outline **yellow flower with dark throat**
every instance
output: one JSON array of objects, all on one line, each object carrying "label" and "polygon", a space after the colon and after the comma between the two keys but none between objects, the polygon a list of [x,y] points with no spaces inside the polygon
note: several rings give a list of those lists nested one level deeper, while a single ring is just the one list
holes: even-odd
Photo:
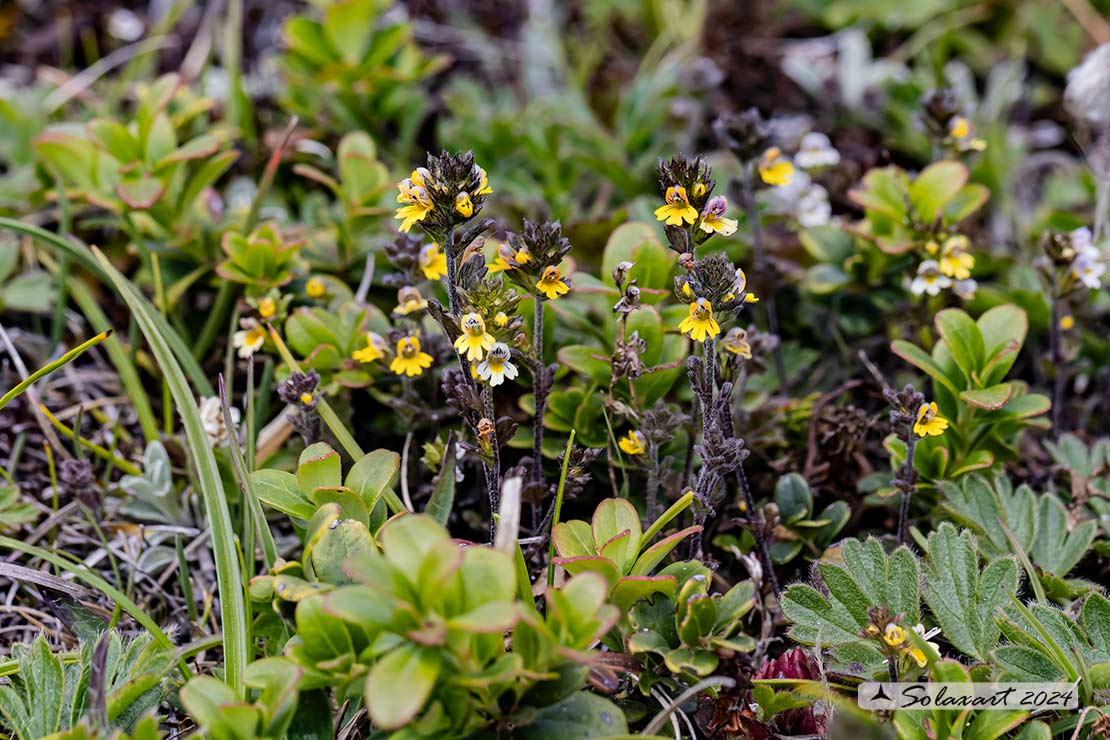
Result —
[{"label": "yellow flower with dark throat", "polygon": [[560,296],[569,292],[569,287],[566,282],[562,280],[562,274],[558,267],[554,266],[549,266],[545,269],[541,278],[537,283],[537,288],[550,300],[555,300]]},{"label": "yellow flower with dark throat", "polygon": [[913,426],[913,432],[921,437],[941,435],[949,427],[949,422],[939,414],[936,401],[922,404],[918,410],[916,420]]},{"label": "yellow flower with dark throat", "polygon": [[424,369],[431,367],[433,361],[431,356],[421,350],[421,345],[418,337],[412,336],[406,336],[398,340],[396,357],[391,361],[390,370],[396,374],[412,377],[421,375]]},{"label": "yellow flower with dark throat", "polygon": [[705,233],[718,233],[724,236],[729,236],[737,231],[737,220],[724,217],[727,207],[727,200],[722,196],[713,196],[708,202],[703,210],[700,227]]},{"label": "yellow flower with dark throat", "polygon": [[326,284],[320,278],[313,276],[305,283],[305,291],[308,296],[312,298],[319,298],[324,296],[327,291]]},{"label": "yellow flower with dark throat", "polygon": [[679,323],[679,330],[695,341],[702,342],[709,338],[716,337],[720,332],[720,327],[718,323],[713,317],[713,311],[711,303],[706,298],[700,298],[689,304],[689,315]]},{"label": "yellow flower with dark throat", "polygon": [[438,280],[442,277],[447,274],[447,257],[443,250],[435,242],[422,247],[418,259],[419,266],[425,277],[430,280]]},{"label": "yellow flower with dark throat", "polygon": [[635,430],[630,430],[624,438],[621,438],[618,442],[620,449],[627,454],[635,456],[643,454],[646,449],[646,439],[642,432]]},{"label": "yellow flower with dark throat", "polygon": [[486,327],[483,319],[479,314],[471,312],[464,315],[460,321],[461,335],[455,340],[454,345],[457,351],[466,355],[466,359],[472,361],[481,360],[486,351],[492,348],[495,342],[494,337],[486,332]]},{"label": "yellow flower with dark throat", "polygon": [[692,194],[694,198],[699,198],[707,193],[707,186],[701,182],[696,182],[692,189]]},{"label": "yellow flower with dark throat", "polygon": [[939,262],[940,270],[944,275],[961,280],[970,278],[972,269],[975,263],[974,257],[967,252],[969,241],[967,237],[962,235],[956,235],[947,239],[944,243]]},{"label": "yellow flower with dark throat", "polygon": [[394,313],[401,315],[408,315],[417,311],[427,308],[427,300],[423,298],[419,290],[412,286],[404,286],[398,292],[398,306],[394,309]]},{"label": "yellow flower with dark throat", "polygon": [[267,297],[260,300],[258,304],[258,314],[264,319],[272,318],[276,314],[277,308],[276,302],[273,298]]},{"label": "yellow flower with dark throat", "polygon": [[782,186],[787,185],[791,182],[794,172],[794,167],[791,161],[785,157],[779,147],[771,147],[764,152],[758,164],[758,171],[763,182],[775,186]]},{"label": "yellow flower with dark throat", "polygon": [[471,217],[474,212],[474,207],[469,194],[464,191],[458,193],[455,200],[455,210],[465,218]]},{"label": "yellow flower with dark throat", "polygon": [[399,230],[407,233],[415,223],[423,220],[434,207],[432,200],[424,185],[425,180],[420,170],[413,172],[414,177],[404,180],[398,184],[399,193],[396,202],[408,204],[396,209],[395,219],[403,220]]},{"label": "yellow flower with dark throat", "polygon": [[501,385],[506,378],[511,380],[517,377],[518,371],[515,365],[510,361],[511,351],[507,344],[498,341],[492,345],[487,356],[476,368],[476,375],[493,386]]},{"label": "yellow flower with dark throat", "polygon": [[698,214],[697,210],[690,204],[685,187],[678,185],[668,187],[665,196],[665,205],[658,207],[654,213],[658,221],[665,221],[666,225],[678,226],[684,223],[692,224],[697,220]]},{"label": "yellow flower with dark throat", "polygon": [[387,344],[385,339],[378,334],[373,332],[369,332],[365,336],[367,344],[364,348],[357,350],[352,353],[352,358],[361,363],[369,363],[384,357],[386,353]]},{"label": "yellow flower with dark throat", "polygon": [[747,338],[747,332],[744,328],[735,327],[726,334],[724,341],[724,348],[730,353],[741,357],[745,359],[751,359],[753,358],[751,345]]},{"label": "yellow flower with dark throat", "polygon": [[890,622],[886,627],[883,634],[883,639],[886,644],[892,647],[898,647],[905,643],[907,638],[904,629],[898,625]]},{"label": "yellow flower with dark throat", "polygon": [[503,311],[499,311],[494,317],[493,321],[497,328],[504,328],[510,323],[510,316]]}]

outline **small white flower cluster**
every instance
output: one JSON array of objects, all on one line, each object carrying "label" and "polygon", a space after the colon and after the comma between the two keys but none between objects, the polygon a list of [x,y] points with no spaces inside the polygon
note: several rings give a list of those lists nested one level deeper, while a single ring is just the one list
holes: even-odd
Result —
[{"label": "small white flower cluster", "polygon": [[954,280],[943,273],[937,260],[929,259],[922,261],[910,286],[911,293],[916,296],[927,294],[931,296],[936,296],[943,290],[951,289],[961,300],[969,300],[974,297],[978,286],[976,281],[970,278]]},{"label": "small white flower cluster", "polygon": [[801,138],[798,151],[793,158],[795,170],[790,183],[775,188],[767,194],[772,212],[794,217],[804,229],[825,225],[831,221],[832,213],[827,190],[822,186],[814,182],[810,173],[816,172],[840,163],[840,152],[832,146],[828,137],[821,132],[809,132]]},{"label": "small white flower cluster", "polygon": [[1071,232],[1070,237],[1071,245],[1076,254],[1070,268],[1072,274],[1088,288],[1097,289],[1101,287],[1101,279],[1106,271],[1106,266],[1099,250],[1093,243],[1091,231],[1087,227],[1082,227]]},{"label": "small white flower cluster", "polygon": [[[213,447],[226,445],[229,439],[228,428],[224,418],[221,400],[217,397],[203,397],[198,405],[198,409],[203,428],[207,435],[209,442]],[[240,418],[240,413],[237,407],[230,407],[232,425],[238,425]]]}]

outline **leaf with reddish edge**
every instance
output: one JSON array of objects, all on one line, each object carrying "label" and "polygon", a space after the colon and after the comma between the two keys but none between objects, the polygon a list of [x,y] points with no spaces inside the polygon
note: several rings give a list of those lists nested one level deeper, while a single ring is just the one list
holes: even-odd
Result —
[{"label": "leaf with reddish edge", "polygon": [[635,559],[639,551],[642,532],[639,514],[633,505],[626,499],[611,498],[603,501],[598,505],[593,515],[591,523],[594,541],[600,546],[626,530],[630,530],[630,536],[626,542],[624,555],[615,559],[623,573],[626,564],[631,564]]},{"label": "leaf with reddish edge", "polygon": [[1010,399],[1013,395],[1014,389],[1010,383],[1002,383],[986,389],[974,389],[963,391],[960,395],[960,399],[974,407],[992,411],[1001,409]]},{"label": "leaf with reddish edge", "polygon": [[159,201],[166,191],[166,185],[150,175],[144,174],[134,178],[126,178],[117,184],[116,188],[117,194],[130,207],[139,210],[144,210],[149,208]]},{"label": "leaf with reddish edge", "polygon": [[644,550],[630,571],[630,575],[637,576],[647,575],[684,539],[701,531],[702,526],[691,526],[664,538],[650,547]]},{"label": "leaf with reddish edge", "polygon": [[629,556],[629,544],[632,534],[631,529],[626,529],[612,537],[599,548],[600,555],[613,561],[621,574],[626,574],[635,561],[636,552],[633,550]]},{"label": "leaf with reddish edge", "polygon": [[588,523],[578,520],[565,521],[555,525],[553,536],[556,548],[560,556],[567,558],[595,555],[597,550],[592,531]]},{"label": "leaf with reddish edge", "polygon": [[562,567],[570,573],[576,575],[581,573],[594,572],[602,576],[607,582],[609,588],[613,588],[621,578],[621,574],[612,560],[596,555],[589,555],[566,558],[562,557],[556,559],[552,562]]},{"label": "leaf with reddish edge", "polygon": [[639,600],[661,593],[669,598],[674,596],[677,585],[677,579],[673,576],[627,576],[620,579],[609,595],[609,601],[618,607],[622,612],[626,612]]},{"label": "leaf with reddish edge", "polygon": [[454,629],[470,633],[485,634],[495,634],[507,631],[513,627],[519,617],[519,611],[513,602],[491,602],[466,613],[451,618],[447,620],[448,629]]}]

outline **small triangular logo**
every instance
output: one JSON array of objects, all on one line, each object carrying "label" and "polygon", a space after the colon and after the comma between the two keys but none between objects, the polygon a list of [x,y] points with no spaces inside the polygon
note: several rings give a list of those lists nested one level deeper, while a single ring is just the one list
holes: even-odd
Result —
[{"label": "small triangular logo", "polygon": [[890,697],[884,692],[882,684],[879,684],[877,692],[871,697],[871,701],[891,701]]}]

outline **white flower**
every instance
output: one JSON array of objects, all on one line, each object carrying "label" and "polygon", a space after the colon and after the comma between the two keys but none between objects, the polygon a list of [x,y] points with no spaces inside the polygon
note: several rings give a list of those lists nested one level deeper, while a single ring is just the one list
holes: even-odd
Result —
[{"label": "white flower", "polygon": [[962,280],[956,281],[952,287],[953,292],[962,300],[971,300],[977,291],[978,285],[976,280],[969,278]]},{"label": "white flower", "polygon": [[1100,46],[1089,53],[1080,65],[1069,72],[1065,93],[1065,103],[1070,112],[1078,118],[1092,124],[1105,126],[1110,124],[1110,42]]},{"label": "white flower", "polygon": [[925,293],[935,297],[941,290],[951,287],[952,283],[951,279],[940,272],[939,263],[935,260],[924,260],[919,266],[916,277],[912,281],[910,289],[913,294],[919,296]]},{"label": "white flower", "polygon": [[831,144],[828,136],[820,132],[811,132],[802,137],[799,150],[794,157],[794,166],[808,170],[834,166],[840,162],[840,153]]},{"label": "white flower", "polygon": [[[221,400],[217,397],[203,397],[200,402],[198,408],[204,430],[208,436],[209,442],[212,446],[219,446],[226,445],[228,441],[228,429],[223,414]],[[238,425],[240,418],[240,414],[238,408],[230,407],[232,425]]]},{"label": "white flower", "polygon": [[802,195],[797,204],[795,215],[800,225],[806,228],[810,228],[828,224],[831,218],[831,207],[826,190],[822,185],[812,184]]},{"label": "white flower", "polygon": [[1097,289],[1101,287],[1101,276],[1106,272],[1106,266],[1095,257],[1089,253],[1080,253],[1072,263],[1071,270],[1075,277],[1079,279],[1085,286],[1091,289]]},{"label": "white flower", "polygon": [[238,351],[238,356],[243,359],[249,358],[263,346],[267,334],[265,329],[259,322],[249,319],[240,321],[241,330],[235,332],[232,339],[233,345]]},{"label": "white flower", "polygon": [[518,371],[515,365],[509,361],[511,350],[505,343],[495,342],[489,351],[486,357],[476,368],[478,374],[481,379],[489,382],[491,386],[498,386],[507,378],[511,380],[517,377]]},{"label": "white flower", "polygon": [[1090,229],[1086,227],[1081,227],[1070,232],[1069,237],[1071,247],[1080,255],[1084,255],[1094,259],[1099,258],[1099,252],[1093,243],[1093,237]]}]

